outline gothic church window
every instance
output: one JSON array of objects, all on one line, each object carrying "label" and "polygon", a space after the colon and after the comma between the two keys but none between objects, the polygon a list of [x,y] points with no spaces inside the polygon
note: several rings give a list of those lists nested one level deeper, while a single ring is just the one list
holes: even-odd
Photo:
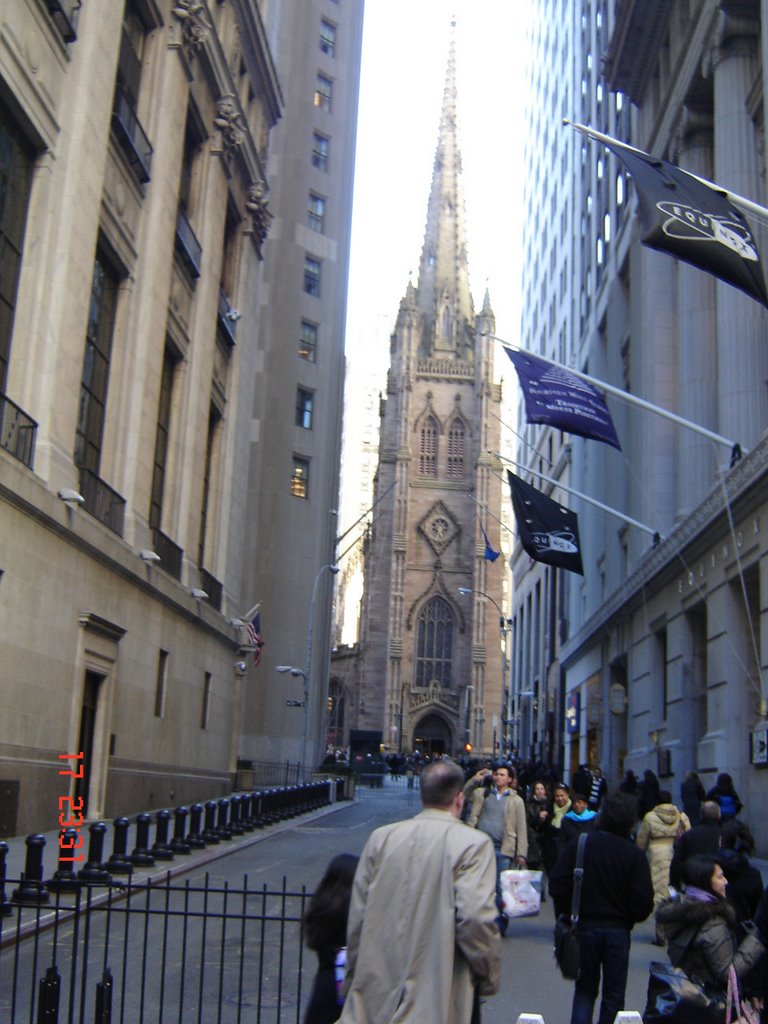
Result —
[{"label": "gothic church window", "polygon": [[458,417],[453,420],[448,433],[447,462],[447,477],[452,478],[463,478],[464,472],[465,428],[462,420]]},{"label": "gothic church window", "polygon": [[437,477],[437,450],[438,424],[433,416],[428,416],[421,429],[419,440],[419,476]]},{"label": "gothic church window", "polygon": [[420,687],[428,686],[436,680],[442,688],[449,688],[451,684],[452,636],[453,626],[453,617],[450,607],[445,599],[438,595],[429,600],[420,613],[417,626],[416,685]]}]

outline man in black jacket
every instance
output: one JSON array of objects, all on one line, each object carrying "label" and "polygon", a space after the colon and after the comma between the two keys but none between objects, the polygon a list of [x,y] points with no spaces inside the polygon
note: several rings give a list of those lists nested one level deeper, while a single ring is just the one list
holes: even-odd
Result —
[{"label": "man in black jacket", "polygon": [[[581,894],[578,931],[581,954],[581,974],[575,985],[570,1024],[591,1024],[593,1011],[599,990],[602,970],[602,996],[598,1024],[612,1024],[618,1011],[624,1008],[630,946],[630,933],[633,926],[647,918],[653,910],[653,889],[648,861],[644,852],[634,845],[630,837],[636,822],[636,801],[630,795],[618,792],[606,797],[595,831],[587,835],[584,851],[584,870]],[[554,867],[549,882],[550,891],[558,904],[570,904],[578,841],[576,837],[568,843]]]},{"label": "man in black jacket", "polygon": [[676,844],[670,866],[670,884],[677,889],[681,889],[681,865],[691,857],[700,854],[715,856],[719,855],[721,844],[721,813],[719,805],[714,801],[703,801],[700,810],[700,823],[684,833]]}]

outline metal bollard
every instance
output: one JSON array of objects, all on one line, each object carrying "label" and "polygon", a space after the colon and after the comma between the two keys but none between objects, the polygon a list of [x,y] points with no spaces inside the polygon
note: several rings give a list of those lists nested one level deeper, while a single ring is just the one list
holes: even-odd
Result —
[{"label": "metal bollard", "polygon": [[191,849],[200,849],[204,848],[206,844],[201,832],[201,826],[204,809],[203,804],[196,803],[190,806],[190,829],[187,838],[187,842]]},{"label": "metal bollard", "polygon": [[251,832],[255,830],[255,824],[252,816],[253,814],[252,807],[253,809],[254,793],[248,793],[241,796],[240,811],[240,826],[247,832]]},{"label": "metal bollard", "polygon": [[241,797],[238,795],[234,795],[229,798],[230,808],[230,822],[228,827],[234,836],[242,836],[246,832],[240,820],[241,806]]},{"label": "metal bollard", "polygon": [[84,883],[90,885],[107,885],[111,884],[112,879],[103,862],[103,849],[107,826],[102,822],[96,822],[89,827],[90,836],[87,861],[83,868],[78,873],[78,878]]},{"label": "metal bollard", "polygon": [[205,827],[202,835],[205,843],[214,845],[220,843],[221,839],[216,830],[216,814],[217,806],[216,801],[210,800],[205,803]]},{"label": "metal bollard", "polygon": [[227,825],[227,821],[229,806],[229,800],[226,798],[220,798],[218,801],[218,811],[216,829],[216,834],[222,839],[228,841],[233,839],[233,834]]},{"label": "metal bollard", "polygon": [[11,902],[6,896],[5,888],[6,878],[6,860],[9,849],[8,843],[0,840],[0,917],[10,916],[13,912],[13,907]]},{"label": "metal bollard", "polygon": [[174,854],[168,844],[168,832],[170,820],[170,812],[164,809],[157,812],[156,817],[156,839],[152,849],[152,853],[156,860],[169,861],[174,859]]},{"label": "metal bollard", "polygon": [[19,886],[11,895],[12,902],[23,905],[31,905],[35,906],[48,903],[50,896],[42,881],[43,867],[43,853],[46,842],[45,836],[40,834],[28,835],[25,841],[26,847],[25,869]]},{"label": "metal bollard", "polygon": [[128,831],[131,823],[127,817],[120,817],[113,820],[113,851],[107,863],[108,868],[112,874],[121,875],[129,875],[133,872],[134,866],[127,854]]},{"label": "metal bollard", "polygon": [[184,837],[186,822],[189,810],[186,806],[175,807],[174,814],[174,832],[173,837],[170,843],[170,848],[173,853],[185,855],[191,854],[192,847]]},{"label": "metal bollard", "polygon": [[46,884],[50,890],[58,892],[73,892],[78,890],[81,884],[73,867],[73,853],[76,848],[74,844],[76,837],[80,835],[80,830],[73,828],[65,828],[60,830],[59,839],[59,845],[60,849],[57,868],[52,877]]},{"label": "metal bollard", "polygon": [[136,845],[130,857],[131,863],[138,867],[150,867],[154,865],[155,861],[149,849],[149,836],[151,817],[148,813],[142,813],[136,816]]}]

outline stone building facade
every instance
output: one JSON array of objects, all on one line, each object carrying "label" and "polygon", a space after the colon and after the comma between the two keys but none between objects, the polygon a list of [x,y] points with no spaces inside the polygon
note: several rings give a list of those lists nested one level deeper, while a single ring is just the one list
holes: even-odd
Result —
[{"label": "stone building facade", "polygon": [[[579,506],[586,576],[571,586],[562,612],[567,628],[559,654],[565,682],[566,767],[590,759],[601,762],[610,781],[618,782],[624,770],[654,770],[676,799],[685,773],[695,769],[708,789],[719,772],[730,772],[746,808],[744,815],[764,850],[768,834],[759,810],[765,795],[766,677],[766,446],[768,357],[766,312],[756,301],[702,271],[640,246],[635,198],[616,159],[594,143],[579,140],[603,160],[603,189],[625,198],[621,219],[611,209],[611,239],[603,237],[602,264],[593,258],[588,267],[586,317],[574,321],[575,341],[571,364],[723,436],[720,444],[664,417],[610,400],[624,453],[587,441],[569,439],[570,484],[658,531],[660,544],[635,527]],[[600,91],[611,110],[632,108],[628,138],[635,145],[765,206],[766,198],[764,81],[766,69],[765,3],[703,1],[687,4],[659,3],[587,4],[593,19],[600,10],[608,31],[602,77],[597,69],[585,87]],[[747,215],[764,254],[768,240],[762,223]],[[739,442],[745,457],[732,463],[731,442]],[[589,231],[601,231],[600,219],[587,221]]]},{"label": "stone building facade", "polygon": [[[0,834],[55,828],[63,787],[61,754],[83,751],[84,777],[71,784],[90,819],[217,796],[228,791],[255,724],[245,715],[256,675],[238,619],[267,589],[258,580],[258,552],[273,542],[270,510],[253,507],[251,495],[275,485],[276,475],[254,460],[255,422],[271,371],[273,389],[285,386],[257,338],[265,303],[265,241],[276,225],[270,194],[282,170],[269,167],[269,140],[286,107],[275,35],[299,14],[289,5],[227,0],[205,3],[135,0],[111,3],[10,0],[0,3],[0,116],[2,137],[2,310],[0,333],[0,618],[2,629],[0,705]],[[285,713],[283,695],[265,686],[266,696],[283,710],[269,727],[294,733],[290,753],[297,759],[299,731]],[[359,68],[359,38],[350,32],[351,95]],[[337,152],[339,173],[350,177],[349,133]],[[288,577],[304,579],[300,602],[308,601],[312,583],[291,563]],[[291,496],[291,458],[280,479]],[[326,32],[314,6],[316,45]],[[328,415],[329,438],[336,428],[336,410]],[[286,385],[293,405],[295,372]]]}]

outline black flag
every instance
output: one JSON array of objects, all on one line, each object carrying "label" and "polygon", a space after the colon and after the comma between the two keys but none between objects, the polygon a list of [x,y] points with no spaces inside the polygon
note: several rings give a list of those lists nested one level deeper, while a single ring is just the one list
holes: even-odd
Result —
[{"label": "black flag", "polygon": [[512,500],[517,522],[519,539],[524,549],[534,560],[558,567],[583,575],[583,569],[577,515],[553,500],[508,470]]},{"label": "black flag", "polygon": [[612,419],[603,393],[594,386],[563,367],[555,365],[526,352],[517,352],[504,347],[516,370],[525,401],[526,416],[529,422],[549,424],[565,431],[607,443],[621,449]]},{"label": "black flag", "polygon": [[750,227],[744,216],[729,199],[726,192],[710,186],[672,164],[616,142],[606,143],[628,170],[637,190],[644,244],[651,248],[663,251],[708,272],[737,287],[766,306],[768,301],[760,256]]}]

